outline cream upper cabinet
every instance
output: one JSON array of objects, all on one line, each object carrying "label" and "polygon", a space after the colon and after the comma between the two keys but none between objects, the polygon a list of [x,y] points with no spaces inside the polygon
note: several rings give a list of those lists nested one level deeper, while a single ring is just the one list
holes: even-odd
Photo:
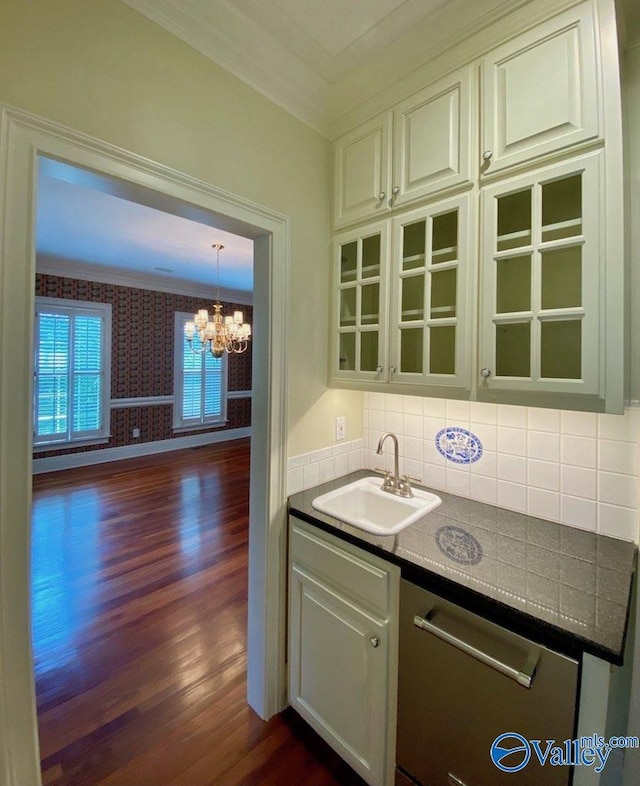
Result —
[{"label": "cream upper cabinet", "polygon": [[392,209],[471,182],[471,98],[472,70],[466,67],[414,94],[391,110],[364,124],[338,140],[335,145],[335,226],[339,227],[386,212]]},{"label": "cream upper cabinet", "polygon": [[398,392],[427,392],[430,385],[434,393],[443,388],[469,391],[471,351],[471,275],[475,265],[471,262],[473,229],[469,194],[438,201],[437,203],[336,236],[334,248],[334,293],[330,376],[335,383],[349,386],[349,382],[389,383],[398,388]]},{"label": "cream upper cabinet", "polygon": [[335,145],[335,222],[337,226],[348,224],[387,211],[390,194],[391,168],[391,155],[390,151],[392,128],[392,112],[387,112],[361,126],[341,138]]},{"label": "cream upper cabinet", "polygon": [[502,390],[565,394],[572,396],[597,396],[600,392],[602,355],[601,330],[601,303],[604,297],[606,255],[602,253],[601,230],[602,152],[598,151],[486,188],[483,194],[482,302],[480,324],[480,395]]},{"label": "cream upper cabinet", "polygon": [[392,203],[397,207],[471,181],[470,159],[471,137],[471,70],[467,68],[459,71],[415,94],[394,108],[393,169]]},{"label": "cream upper cabinet", "polygon": [[331,375],[336,381],[355,380],[373,381],[381,379],[387,365],[387,350],[386,339],[387,327],[389,250],[389,221],[369,225],[365,228],[344,233],[336,237],[334,243],[334,258],[331,359]]},{"label": "cream upper cabinet", "polygon": [[[619,413],[623,408],[625,316],[623,161],[619,66],[615,36],[615,6],[611,0],[595,0],[573,6],[515,36],[505,33],[503,44],[392,107],[386,118],[393,117],[393,172],[385,191],[384,219],[347,237],[337,258],[330,383],[337,386],[510,403]],[[348,244],[373,232],[379,233],[381,256],[369,283],[366,263],[361,269]]]},{"label": "cream upper cabinet", "polygon": [[394,217],[392,236],[391,296],[389,334],[389,380],[399,385],[470,389],[471,327],[469,296],[471,287],[471,242],[472,232],[469,195],[464,195]]},{"label": "cream upper cabinet", "polygon": [[484,167],[487,175],[599,137],[599,82],[592,5],[586,3],[557,16],[489,53],[483,60],[483,88],[481,152],[484,157]]}]

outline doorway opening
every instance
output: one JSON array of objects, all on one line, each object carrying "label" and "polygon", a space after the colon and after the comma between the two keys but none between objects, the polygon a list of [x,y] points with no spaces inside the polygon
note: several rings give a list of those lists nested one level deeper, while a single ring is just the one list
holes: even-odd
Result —
[{"label": "doorway opening", "polygon": [[32,351],[35,275],[35,207],[37,203],[37,158],[55,159],[94,174],[150,191],[162,205],[182,203],[192,214],[202,210],[216,217],[218,228],[251,239],[254,251],[253,416],[250,489],[247,700],[261,718],[269,718],[284,706],[284,653],[283,537],[285,521],[286,348],[286,306],[288,255],[288,219],[193,178],[25,112],[4,106],[0,108],[0,171],[0,236],[4,237],[0,249],[0,312],[2,320],[0,335],[0,543],[0,681],[4,686],[0,702],[0,737],[4,741],[0,764],[0,780],[9,784],[40,782],[30,623],[29,562],[30,545],[31,451],[33,384],[29,359]]},{"label": "doorway opening", "polygon": [[[176,756],[187,736],[200,739],[202,758],[226,708],[234,707],[234,723],[255,724],[246,704],[246,640],[250,464],[251,350],[218,358],[185,338],[185,323],[219,297],[227,314],[240,309],[252,323],[253,242],[216,228],[216,216],[201,213],[199,222],[183,217],[190,206],[176,202],[176,215],[154,208],[155,193],[42,156],[38,160],[36,243],[32,545],[32,634],[42,776],[45,784],[97,783],[109,776],[128,782],[162,782],[173,767],[178,775],[190,756]],[[224,269],[217,280],[213,243],[224,243]]]}]

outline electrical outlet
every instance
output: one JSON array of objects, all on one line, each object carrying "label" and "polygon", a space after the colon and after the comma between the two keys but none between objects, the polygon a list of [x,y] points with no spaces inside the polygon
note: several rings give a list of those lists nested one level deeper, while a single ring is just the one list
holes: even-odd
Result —
[{"label": "electrical outlet", "polygon": [[345,439],[346,433],[346,421],[345,417],[337,417],[336,420],[336,440],[341,440]]},{"label": "electrical outlet", "polygon": [[139,438],[140,436],[140,428],[137,427],[133,429],[132,433],[132,437],[135,438]]}]

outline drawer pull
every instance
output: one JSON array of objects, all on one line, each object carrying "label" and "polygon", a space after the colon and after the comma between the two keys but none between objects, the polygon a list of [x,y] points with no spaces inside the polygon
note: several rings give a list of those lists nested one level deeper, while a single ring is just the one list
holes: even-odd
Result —
[{"label": "drawer pull", "polygon": [[437,626],[430,619],[436,610],[432,609],[423,617],[415,615],[413,621],[413,625],[430,633],[477,660],[514,680],[527,689],[531,689],[539,657],[539,650],[534,647],[530,651],[523,669],[519,670],[508,665]]}]

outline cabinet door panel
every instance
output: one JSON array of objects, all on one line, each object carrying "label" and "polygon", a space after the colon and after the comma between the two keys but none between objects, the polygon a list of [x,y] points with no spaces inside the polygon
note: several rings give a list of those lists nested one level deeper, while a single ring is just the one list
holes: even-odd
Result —
[{"label": "cabinet door panel", "polygon": [[389,252],[388,241],[388,227],[386,222],[380,222],[358,230],[344,233],[336,238],[334,249],[334,290],[331,349],[331,377],[336,380],[361,380],[380,381],[385,380],[387,348],[386,326],[388,263]]},{"label": "cabinet door panel", "polygon": [[359,127],[336,142],[335,155],[336,198],[335,203],[335,225],[341,226],[388,210],[389,187],[390,175],[391,113],[388,112]]},{"label": "cabinet door panel", "polygon": [[470,182],[470,92],[471,71],[466,69],[456,73],[416,94],[397,106],[394,112],[394,153],[393,186],[399,189],[393,200],[395,205],[400,205],[466,182]]},{"label": "cabinet door panel", "polygon": [[583,5],[557,17],[493,51],[484,61],[483,151],[492,151],[488,174],[598,136],[598,89],[592,11],[590,4]]},{"label": "cabinet door panel", "polygon": [[291,704],[330,745],[372,786],[381,786],[385,781],[386,765],[387,709],[389,654],[389,636],[386,622],[369,615],[347,602],[311,577],[294,564],[291,569],[290,596],[290,628],[289,675]]},{"label": "cabinet door panel", "polygon": [[394,262],[392,268],[390,323],[390,363],[396,370],[392,376],[393,383],[467,389],[470,383],[471,316],[470,291],[472,225],[469,207],[469,196],[445,200],[394,219]]},{"label": "cabinet door panel", "polygon": [[600,306],[605,277],[604,258],[601,251],[600,214],[602,152],[597,152],[485,189],[483,196],[483,254],[481,262],[482,297],[480,327],[480,367],[491,371],[480,390],[555,393],[577,395],[601,395],[599,375],[602,358]]}]

